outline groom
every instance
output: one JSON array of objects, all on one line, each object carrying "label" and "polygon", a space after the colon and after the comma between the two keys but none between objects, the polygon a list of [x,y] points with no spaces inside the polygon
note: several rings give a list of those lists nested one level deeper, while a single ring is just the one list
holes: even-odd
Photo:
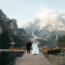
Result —
[{"label": "groom", "polygon": [[31,54],[30,53],[31,48],[32,46],[32,44],[29,40],[27,44],[26,43],[26,47],[27,53]]}]

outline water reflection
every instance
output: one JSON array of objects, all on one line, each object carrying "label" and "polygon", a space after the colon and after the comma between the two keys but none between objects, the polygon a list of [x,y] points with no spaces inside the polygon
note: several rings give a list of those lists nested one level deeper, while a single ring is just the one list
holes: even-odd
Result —
[{"label": "water reflection", "polygon": [[15,65],[15,63],[17,59],[17,57],[21,57],[24,53],[25,52],[18,53],[6,52],[4,51],[0,53],[0,65]]}]

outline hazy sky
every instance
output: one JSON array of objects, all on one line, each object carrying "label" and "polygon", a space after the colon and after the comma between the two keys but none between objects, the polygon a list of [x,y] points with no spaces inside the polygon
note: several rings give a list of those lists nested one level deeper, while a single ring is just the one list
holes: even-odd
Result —
[{"label": "hazy sky", "polygon": [[29,21],[32,21],[36,18],[37,14],[38,14],[45,9],[48,9],[60,11],[65,11],[65,0],[0,0],[0,9],[2,9],[6,15],[10,18],[14,18],[18,21],[19,27],[22,27],[22,23],[23,24]]}]

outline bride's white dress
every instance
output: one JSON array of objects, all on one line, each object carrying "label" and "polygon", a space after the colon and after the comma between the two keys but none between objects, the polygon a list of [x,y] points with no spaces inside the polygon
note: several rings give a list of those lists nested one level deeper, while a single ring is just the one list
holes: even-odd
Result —
[{"label": "bride's white dress", "polygon": [[38,45],[37,43],[33,43],[32,46],[32,54],[39,54],[39,50]]}]

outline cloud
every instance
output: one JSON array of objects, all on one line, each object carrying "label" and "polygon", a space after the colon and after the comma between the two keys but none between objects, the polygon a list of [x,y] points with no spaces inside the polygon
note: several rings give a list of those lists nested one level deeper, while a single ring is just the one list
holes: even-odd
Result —
[{"label": "cloud", "polygon": [[45,11],[46,12],[43,11],[41,12],[39,16],[39,17],[41,20],[40,24],[39,25],[40,29],[42,29],[44,27],[48,26],[48,29],[51,30],[65,30],[65,12],[60,12],[51,10],[47,11],[49,10]]},{"label": "cloud", "polygon": [[[30,22],[30,23],[27,23],[24,25],[23,26],[26,26],[26,29],[28,27],[31,28],[31,25],[33,28],[38,28],[40,30],[46,27],[47,30],[49,30],[49,31],[65,31],[65,12],[60,10],[59,11],[48,9],[47,8],[43,10],[41,10],[41,12],[39,14],[36,15],[37,18],[33,21],[33,23]],[[33,25],[33,26],[32,25]]]}]

